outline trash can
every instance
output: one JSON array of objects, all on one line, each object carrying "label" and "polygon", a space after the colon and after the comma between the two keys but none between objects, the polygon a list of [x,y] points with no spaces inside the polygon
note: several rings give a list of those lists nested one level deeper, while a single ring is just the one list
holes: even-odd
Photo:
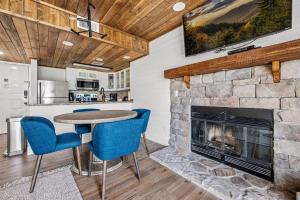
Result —
[{"label": "trash can", "polygon": [[23,154],[26,150],[27,146],[27,142],[23,133],[23,131],[21,125],[21,121],[22,117],[13,117],[7,119],[7,149],[5,153],[3,154],[6,156],[13,156]]}]

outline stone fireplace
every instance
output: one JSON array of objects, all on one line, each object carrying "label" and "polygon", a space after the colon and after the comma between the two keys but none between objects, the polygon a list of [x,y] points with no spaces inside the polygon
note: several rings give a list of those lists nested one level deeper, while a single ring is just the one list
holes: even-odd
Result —
[{"label": "stone fireplace", "polygon": [[[277,188],[293,191],[300,191],[300,60],[296,60],[282,63],[281,72],[281,79],[280,83],[273,83],[273,78],[270,66],[259,66],[237,70],[223,71],[215,73],[196,76],[191,76],[191,84],[189,90],[181,79],[173,79],[170,86],[171,92],[171,133],[169,142],[170,146],[178,153],[182,155],[206,150],[197,148],[193,145],[197,139],[193,133],[192,126],[196,124],[199,130],[204,124],[194,121],[195,115],[193,108],[204,107],[246,108],[252,113],[242,117],[252,116],[253,111],[260,111],[266,109],[269,113],[254,112],[258,118],[272,114],[272,118],[268,127],[261,128],[260,135],[254,137],[255,130],[246,130],[243,128],[233,134],[232,129],[237,130],[237,126],[233,127],[207,123],[210,121],[202,117],[202,122],[206,120],[205,130],[208,131],[198,139],[198,147],[200,143],[208,148],[211,146],[219,147],[219,151],[214,151],[222,157],[219,161],[224,162],[225,153],[220,151],[225,149],[233,154],[245,157],[247,153],[252,152],[250,158],[260,163],[266,164],[263,170],[267,170],[268,175],[263,177],[273,181]],[[243,142],[247,136],[249,140],[261,141],[254,148],[261,149],[260,151],[249,148],[247,150]],[[242,140],[233,139],[235,136]],[[238,146],[237,142],[242,142]],[[225,117],[220,114],[219,117]],[[205,152],[199,152],[203,155]]]}]

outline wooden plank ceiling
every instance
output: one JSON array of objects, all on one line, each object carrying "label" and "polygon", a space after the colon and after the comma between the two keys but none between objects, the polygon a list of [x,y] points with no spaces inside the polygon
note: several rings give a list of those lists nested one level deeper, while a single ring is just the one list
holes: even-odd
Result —
[{"label": "wooden plank ceiling", "polygon": [[[96,9],[92,11],[92,20],[117,28],[121,30],[146,39],[150,41],[160,36],[181,25],[182,21],[182,15],[208,1],[209,0],[91,0]],[[85,6],[89,0],[44,0],[47,2],[75,13],[81,16],[86,16],[86,11]],[[172,8],[175,3],[180,1],[186,3],[186,8],[180,12],[174,12]]]},{"label": "wooden plank ceiling", "polygon": [[[181,18],[184,13],[202,4],[206,0],[181,0],[188,6],[183,12],[173,12],[172,7],[177,0],[97,0],[91,1],[97,8],[92,12],[93,20],[102,22],[101,31],[108,34],[107,38],[102,39],[95,33],[91,39],[86,36],[79,36],[70,32],[70,28],[77,29],[75,21],[76,15],[85,16],[86,12],[87,0],[48,0],[44,1],[28,0],[0,0],[0,51],[4,51],[4,55],[0,55],[0,60],[24,63],[29,63],[31,58],[38,59],[39,65],[60,68],[71,67],[74,62],[90,64],[98,58],[103,59],[104,67],[112,68],[115,71],[128,67],[130,62],[148,54],[148,40],[151,40],[167,32],[181,24]],[[71,47],[63,45],[62,41],[69,41],[75,45]],[[124,59],[123,56],[130,56],[129,60]]]},{"label": "wooden plank ceiling", "polygon": [[[123,48],[85,37],[77,35],[67,31],[61,30],[55,28],[18,18],[5,15],[0,15],[0,48],[5,52],[5,56],[1,57],[2,60],[23,63],[29,63],[31,58],[38,58],[40,64],[38,65],[63,68],[70,67],[74,62],[85,63],[92,63],[97,58],[103,58],[106,67],[114,68],[116,70],[128,67],[129,61],[123,58],[124,55],[129,55],[133,59],[143,55],[133,51],[129,51]],[[62,41],[65,40],[72,42],[75,45],[71,47],[63,45]]]}]

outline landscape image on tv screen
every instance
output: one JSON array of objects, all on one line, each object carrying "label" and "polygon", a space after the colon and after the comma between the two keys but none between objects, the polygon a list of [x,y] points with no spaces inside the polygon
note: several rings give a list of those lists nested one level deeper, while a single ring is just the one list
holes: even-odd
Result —
[{"label": "landscape image on tv screen", "polygon": [[208,0],[203,5],[184,15],[183,18],[185,38],[185,48],[186,56],[192,55],[209,50],[249,40],[265,35],[291,28],[292,24],[292,0]]}]

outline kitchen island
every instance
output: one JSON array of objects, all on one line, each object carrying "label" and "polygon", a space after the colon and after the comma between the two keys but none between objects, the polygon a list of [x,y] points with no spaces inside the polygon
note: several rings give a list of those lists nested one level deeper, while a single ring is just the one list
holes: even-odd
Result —
[{"label": "kitchen island", "polygon": [[[29,116],[41,116],[46,118],[50,120],[54,125],[57,133],[70,132],[74,132],[74,126],[75,125],[58,123],[54,122],[54,116],[73,112],[73,110],[79,109],[94,108],[102,110],[132,110],[132,101],[127,101],[123,102],[96,102],[74,103],[68,103],[46,104],[29,104],[26,109],[26,115]],[[83,142],[85,142],[89,141],[90,136],[89,134],[85,134],[83,138]],[[32,151],[29,147],[27,153],[32,155]]]}]

